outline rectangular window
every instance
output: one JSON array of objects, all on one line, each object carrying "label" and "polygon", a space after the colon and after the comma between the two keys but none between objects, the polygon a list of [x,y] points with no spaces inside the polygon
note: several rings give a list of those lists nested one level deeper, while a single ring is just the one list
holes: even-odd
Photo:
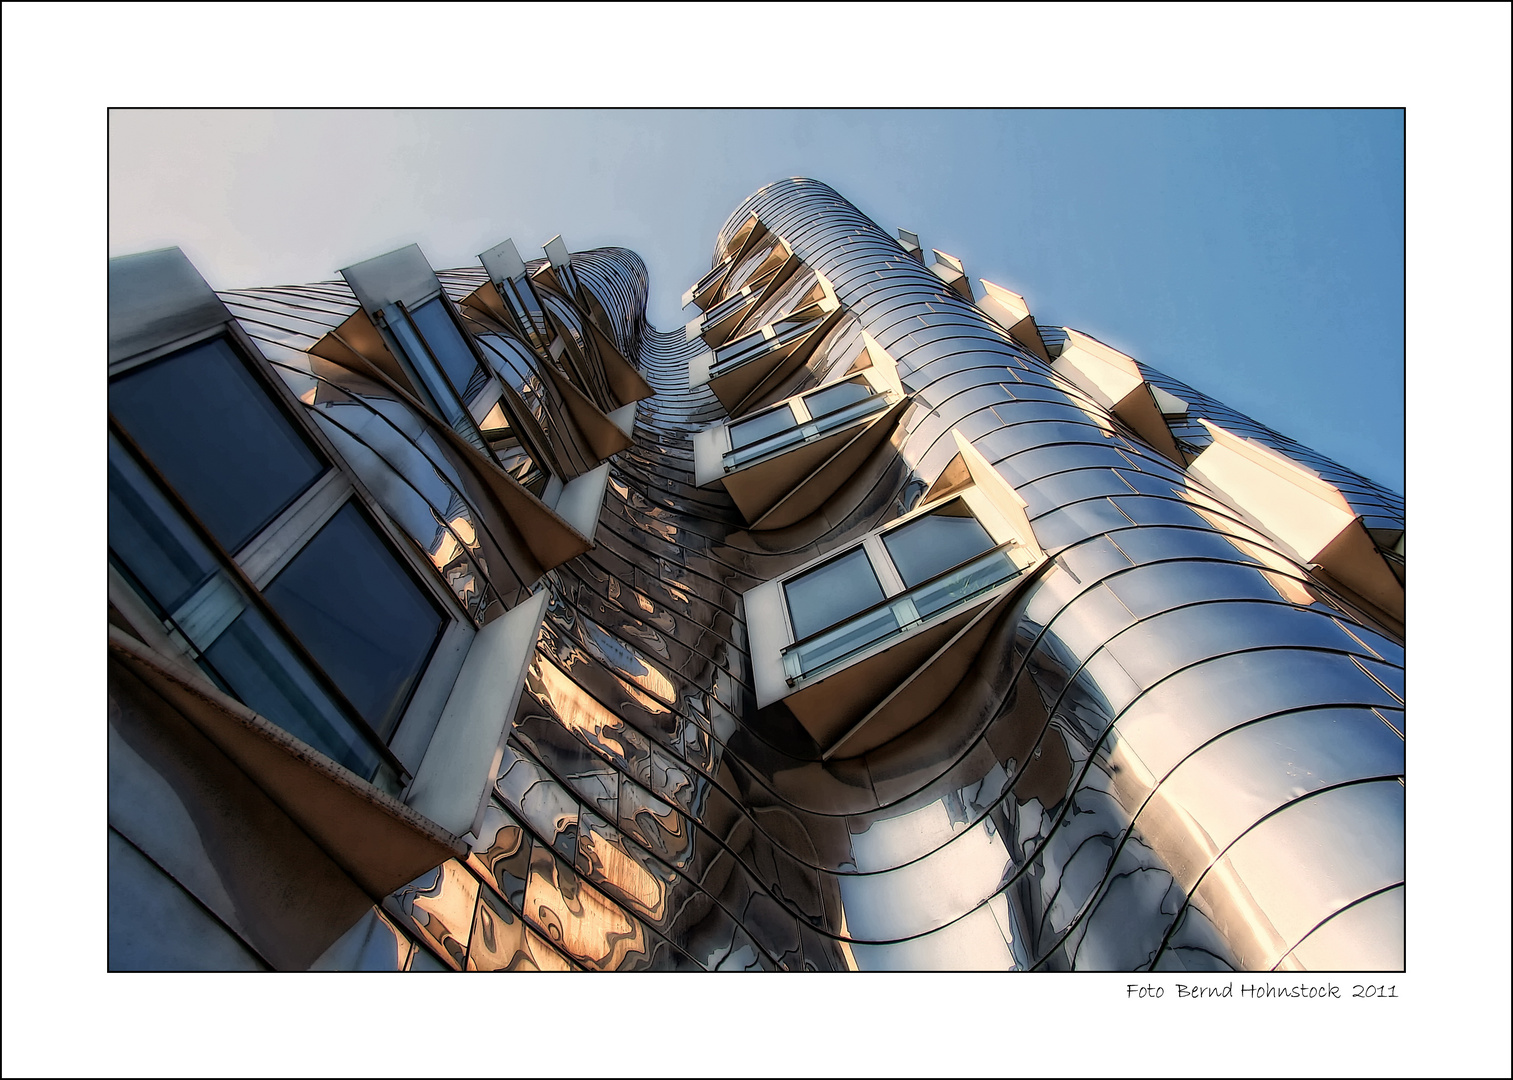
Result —
[{"label": "rectangular window", "polygon": [[313,677],[276,629],[256,609],[246,607],[204,651],[204,659],[223,687],[261,715],[364,778],[376,781],[385,763],[372,744],[371,738],[350,720]]},{"label": "rectangular window", "polygon": [[883,589],[865,551],[859,547],[851,552],[803,574],[784,584],[795,638],[802,639],[885,599]]},{"label": "rectangular window", "polygon": [[329,467],[321,455],[260,384],[225,339],[217,339],[132,369],[109,384],[109,411],[227,552],[236,552],[283,511]]},{"label": "rectangular window", "polygon": [[349,718],[271,624],[254,607],[192,527],[179,516],[162,492],[114,438],[109,442],[108,539],[111,558],[170,628],[181,636],[212,681],[262,715],[366,779],[378,781],[385,763],[371,736]]},{"label": "rectangular window", "polygon": [[221,338],[127,370],[109,385],[110,412],[137,450],[112,434],[109,443],[109,544],[111,559],[215,683],[259,713],[344,766],[390,791],[399,791],[397,761],[386,749],[438,644],[454,620],[360,508],[344,475],[332,470],[316,443],[284,409],[228,338]]},{"label": "rectangular window", "polygon": [[872,398],[876,392],[864,377],[858,376],[816,390],[804,396],[804,401],[812,418],[818,420],[840,411],[851,405]]},{"label": "rectangular window", "polygon": [[108,446],[108,546],[165,614],[176,611],[220,569],[216,559],[113,437]]},{"label": "rectangular window", "polygon": [[407,312],[411,319],[464,404],[468,404],[487,382],[487,378],[444,306],[445,298],[438,296]]},{"label": "rectangular window", "polygon": [[992,539],[962,501],[955,500],[940,509],[916,518],[906,524],[883,535],[883,542],[906,587],[911,588],[945,570],[963,563],[994,546]]},{"label": "rectangular window", "polygon": [[872,536],[848,552],[783,583],[794,643],[783,650],[783,668],[789,682],[814,676],[939,615],[962,607],[1018,575],[1033,563],[1033,557],[1013,539],[998,544],[962,497],[957,497],[890,530]]},{"label": "rectangular window", "polygon": [[784,405],[751,418],[732,425],[730,429],[732,449],[739,450],[763,441],[773,435],[793,428],[796,424],[795,416],[790,406]]},{"label": "rectangular window", "polygon": [[728,429],[731,449],[722,459],[723,469],[729,472],[829,434],[885,410],[891,400],[888,394],[879,391],[861,375],[807,393],[749,418],[731,424]]},{"label": "rectangular window", "polygon": [[447,621],[426,592],[417,584],[353,503],[348,501],[263,590],[269,602],[382,739],[390,737]]}]

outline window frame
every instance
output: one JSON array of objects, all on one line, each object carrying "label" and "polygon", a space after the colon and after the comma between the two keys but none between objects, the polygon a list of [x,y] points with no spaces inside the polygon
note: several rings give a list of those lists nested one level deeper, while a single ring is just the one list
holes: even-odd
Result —
[{"label": "window frame", "polygon": [[[851,428],[863,426],[879,417],[903,397],[874,365],[846,374],[754,412],[743,415],[720,426],[719,453],[720,475],[728,475],[783,455],[806,445],[816,438],[826,437]],[[809,408],[808,400],[843,383],[852,381],[862,378],[872,390],[871,396],[816,417]],[[790,409],[795,421],[791,426],[739,449],[734,446],[734,428],[775,412],[785,407]],[[797,441],[738,462],[731,461],[734,456],[775,437],[785,431],[803,431],[814,428]],[[862,403],[862,401],[880,402],[879,406],[851,420],[820,431],[818,424],[829,417]]]},{"label": "window frame", "polygon": [[[389,517],[295,396],[233,319],[109,364],[108,379],[111,383],[150,363],[222,339],[278,411],[323,457],[327,468],[266,525],[234,552],[226,550],[117,419],[109,417],[110,432],[221,566],[218,572],[160,620],[169,639],[191,659],[204,654],[245,607],[255,609],[277,632],[337,706],[407,788],[415,776],[476,632],[472,619],[415,544]],[[439,629],[388,738],[384,739],[359,711],[264,596],[263,590],[350,501],[403,573],[426,596],[439,615]],[[206,640],[192,640],[180,632],[178,619],[193,610],[198,621],[220,629]],[[135,593],[146,587],[128,572],[121,577]],[[162,605],[149,593],[142,598],[155,613]]]},{"label": "window frame", "polygon": [[[481,433],[480,422],[503,397],[503,389],[498,378],[453,311],[444,289],[440,290],[412,304],[396,300],[388,301],[374,310],[373,322],[400,364],[408,368],[413,382],[423,393],[436,414],[455,430],[460,423],[468,430],[459,432],[498,465],[497,457]],[[471,400],[464,396],[465,387],[457,387],[412,313],[432,302],[440,302],[478,370],[485,378],[483,386]],[[395,325],[401,325],[420,345],[423,354],[416,357]],[[513,411],[505,406],[506,415]]]},{"label": "window frame", "polygon": [[[778,578],[782,617],[786,640],[779,645],[779,652],[786,653],[794,646],[827,632],[877,605],[870,605],[802,638],[796,636],[790,611],[787,590],[788,583],[860,549],[865,551],[883,591],[883,605],[1000,547],[1022,545],[1023,541],[1007,519],[988,497],[973,487],[938,498],[892,521],[862,538]],[[960,501],[987,533],[992,543],[981,553],[923,580],[913,587],[906,586],[883,540],[884,536],[905,526],[916,519],[943,509],[954,501]],[[926,617],[926,622],[949,611],[940,611]]]},{"label": "window frame", "polygon": [[835,312],[839,306],[836,300],[828,296],[725,342],[713,350],[714,358],[710,366],[711,377],[716,378],[728,374],[774,350],[797,342],[824,324],[827,317]]}]

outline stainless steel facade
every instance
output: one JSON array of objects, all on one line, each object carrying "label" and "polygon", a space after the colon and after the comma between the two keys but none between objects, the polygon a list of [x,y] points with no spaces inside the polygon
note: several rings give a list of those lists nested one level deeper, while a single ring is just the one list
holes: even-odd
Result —
[{"label": "stainless steel facade", "polygon": [[[548,249],[549,259],[515,266],[501,245],[477,266],[435,275],[478,359],[476,403],[497,394],[507,421],[455,416],[383,366],[406,349],[367,276],[301,287],[223,291],[217,298],[248,362],[281,379],[392,549],[454,598],[459,658],[481,650],[487,628],[544,600],[517,688],[489,691],[501,731],[476,817],[426,818],[423,761],[457,724],[467,661],[450,666],[427,750],[388,743],[397,779],[346,775],[294,735],[279,752],[314,760],[420,850],[425,873],[395,888],[364,867],[412,864],[362,852],[299,815],[363,827],[356,810],[309,809],[194,719],[161,721],[173,677],[192,689],[196,675],[161,659],[172,650],[113,607],[110,959],[114,968],[746,970],[1391,970],[1403,966],[1403,653],[1400,621],[1268,529],[1265,515],[1190,471],[1219,428],[1276,450],[1342,495],[1392,581],[1402,582],[1402,499],[1142,364],[1138,376],[1187,408],[1162,408],[1173,444],[1163,451],[1056,365],[1069,332],[1002,325],[948,258],[933,270],[821,182],[793,179],[768,185],[738,207],[719,236],[694,331],[657,332],[645,322],[646,269],[630,251]],[[759,700],[754,669],[784,645],[748,614],[746,598],[967,484],[1000,485],[1016,534],[1037,552],[1026,573],[918,668],[935,693],[922,713],[865,753],[831,753],[785,702]],[[796,520],[753,525],[719,484],[697,483],[694,445],[698,434],[836,380],[869,361],[894,373],[907,404]],[[719,372],[787,348],[784,360],[733,404],[689,372]],[[237,580],[250,609],[274,586],[251,574]],[[389,348],[351,340],[376,325]],[[436,647],[407,709],[440,662]],[[596,521],[568,505],[591,495]],[[201,295],[204,326],[222,318]]]}]

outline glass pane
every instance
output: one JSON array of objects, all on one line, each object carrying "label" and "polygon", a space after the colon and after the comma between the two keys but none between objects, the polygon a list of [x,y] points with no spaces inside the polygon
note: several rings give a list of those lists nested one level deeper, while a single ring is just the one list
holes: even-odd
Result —
[{"label": "glass pane", "polygon": [[776,433],[793,428],[797,423],[790,406],[785,405],[731,426],[730,433],[733,450],[738,450],[756,443]]},{"label": "glass pane", "polygon": [[233,694],[258,713],[366,779],[373,779],[381,760],[376,750],[330,698],[270,623],[254,609],[246,609],[204,653],[205,659]]},{"label": "glass pane", "polygon": [[429,598],[351,502],[342,508],[264,590],[265,597],[365,719],[386,740],[391,733],[446,621]]},{"label": "glass pane", "polygon": [[109,385],[109,410],[227,552],[236,552],[326,470],[325,462],[222,338],[134,370]]},{"label": "glass pane", "polygon": [[479,373],[477,362],[443,305],[443,299],[438,296],[408,313],[457,392],[467,400],[467,389]]},{"label": "glass pane", "polygon": [[752,358],[761,353],[775,347],[771,340],[759,332],[754,332],[742,336],[731,343],[716,349],[716,361],[710,371],[716,373]]},{"label": "glass pane", "polygon": [[108,491],[108,542],[111,553],[122,562],[163,613],[173,612],[218,568],[215,559],[148,477],[113,438],[109,442]]},{"label": "glass pane", "polygon": [[822,389],[805,396],[804,400],[812,418],[816,419],[854,403],[873,396],[873,389],[864,378],[858,377]]},{"label": "glass pane", "polygon": [[796,639],[802,639],[883,600],[884,594],[865,551],[858,549],[787,582],[784,587]]},{"label": "glass pane", "polygon": [[898,618],[890,605],[847,624],[795,650],[799,672],[807,675],[832,662],[859,651],[899,630]]},{"label": "glass pane", "polygon": [[966,561],[994,546],[991,537],[959,499],[938,510],[930,513],[884,535],[884,543],[905,585],[911,587],[941,572]]},{"label": "glass pane", "polygon": [[922,619],[967,600],[1015,575],[1020,569],[1006,553],[998,553],[959,570],[937,581],[913,594],[917,614]]}]

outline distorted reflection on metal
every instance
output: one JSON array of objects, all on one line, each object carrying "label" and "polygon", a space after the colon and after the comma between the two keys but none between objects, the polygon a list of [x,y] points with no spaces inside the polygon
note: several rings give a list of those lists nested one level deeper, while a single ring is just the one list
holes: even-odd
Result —
[{"label": "distorted reflection on metal", "polygon": [[[408,538],[474,633],[537,595],[545,609],[470,832],[410,884],[351,912],[313,966],[477,970],[1287,970],[1402,966],[1403,651],[1391,593],[1404,579],[1402,498],[1076,330],[1040,325],[1017,292],[970,280],[960,259],[892,238],[824,184],[793,178],[764,187],[738,207],[717,239],[711,271],[684,296],[702,311],[687,327],[661,333],[645,323],[646,269],[628,250],[569,251],[558,237],[530,264],[507,241],[484,253],[480,266],[431,273],[441,292],[397,312],[425,336],[468,335],[470,369],[431,349],[441,379],[513,479],[408,384],[361,324],[359,299],[343,283],[225,292],[219,298],[340,455],[364,504]],[[589,549],[557,560],[521,513],[563,514],[584,490],[600,502]],[[176,864],[163,873],[221,919],[239,951],[275,967],[262,937],[221,914],[211,886]],[[572,488],[602,460],[591,425],[632,400],[646,386],[600,488]],[[1314,500],[1279,518],[1271,477]],[[139,578],[128,543],[112,533],[112,555]]]}]

